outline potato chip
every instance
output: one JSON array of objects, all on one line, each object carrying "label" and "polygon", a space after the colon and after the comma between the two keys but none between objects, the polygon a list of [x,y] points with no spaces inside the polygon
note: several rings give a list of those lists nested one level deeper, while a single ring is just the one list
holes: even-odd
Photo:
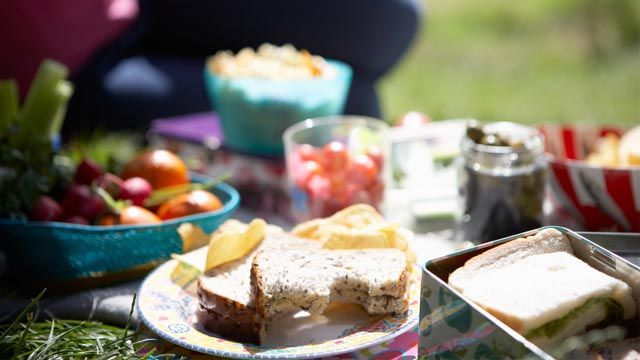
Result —
[{"label": "potato chip", "polygon": [[323,245],[323,247],[329,249],[355,249],[378,248],[386,248],[390,246],[387,236],[383,233],[374,231],[358,230],[343,230],[332,234],[330,237]]},{"label": "potato chip", "polygon": [[213,234],[214,235],[225,232],[243,232],[247,230],[248,224],[247,224],[235,219],[229,219],[220,225]]},{"label": "potato chip", "polygon": [[185,253],[195,249],[206,245],[209,241],[210,236],[207,234],[199,227],[190,223],[184,223],[179,226],[177,230],[182,240],[182,247],[183,253]]},{"label": "potato chip", "polygon": [[620,138],[615,134],[609,133],[598,139],[595,144],[595,148],[593,152],[589,153],[585,160],[591,165],[612,167],[617,166],[629,166],[640,165],[640,126],[636,126],[627,132]]},{"label": "potato chip", "polygon": [[402,251],[406,251],[409,247],[408,240],[405,235],[406,229],[400,228],[399,224],[386,224],[380,227],[379,227],[378,231],[384,233],[386,236],[390,247],[398,249]]},{"label": "potato chip", "polygon": [[324,248],[333,249],[354,249],[377,248],[395,248],[405,252],[409,251],[409,245],[405,229],[400,228],[399,224],[385,224],[378,224],[361,229],[338,230],[333,232],[328,239],[323,245]]},{"label": "potato chip", "polygon": [[172,254],[171,258],[177,261],[176,266],[172,272],[170,276],[172,281],[176,284],[183,288],[185,288],[194,282],[202,274],[202,270],[198,266],[194,264],[185,257],[176,254]]},{"label": "potato chip", "polygon": [[369,205],[363,204],[356,204],[339,211],[329,218],[328,221],[332,223],[344,225],[351,228],[363,228],[370,225],[384,222],[382,215],[378,213],[376,209]]},{"label": "potato chip", "polygon": [[634,166],[640,166],[640,125],[633,128],[624,134],[620,140],[619,155],[620,160],[622,164]]},{"label": "potato chip", "polygon": [[316,219],[302,223],[293,228],[292,233],[297,236],[325,242],[329,240],[333,233],[347,229],[363,229],[370,225],[383,223],[384,219],[372,206],[364,204],[356,204],[339,211],[329,218],[320,219]]},{"label": "potato chip", "polygon": [[409,265],[415,262],[416,256],[410,248],[409,243],[412,233],[396,224],[386,222],[380,213],[373,207],[363,204],[358,204],[345,208],[328,218],[311,220],[300,224],[291,231],[294,235],[323,242],[323,247],[329,249],[354,249],[377,248],[395,248],[406,253]]},{"label": "potato chip", "polygon": [[413,239],[413,234],[410,230],[403,228],[399,227],[394,234],[393,247],[397,248],[406,252],[412,252],[409,246],[409,242]]},{"label": "potato chip", "polygon": [[292,229],[291,233],[296,236],[311,239],[315,239],[315,234],[317,233],[318,229],[323,223],[326,219],[315,219],[313,220],[307,221],[299,224]]},{"label": "potato chip", "polygon": [[597,140],[595,151],[589,154],[586,159],[587,162],[593,165],[604,166],[614,166],[620,164],[619,153],[620,142],[617,135],[609,133]]},{"label": "potato chip", "polygon": [[[244,232],[248,229],[249,225],[238,220],[234,219],[230,219],[221,224],[215,232],[211,235],[213,236],[225,232]],[[267,224],[265,230],[265,234],[275,234],[282,233],[285,231],[280,227],[275,225]]]},{"label": "potato chip", "polygon": [[261,242],[265,235],[266,231],[266,222],[261,219],[254,219],[243,232],[234,230],[220,232],[212,236],[209,246],[205,266],[205,272],[211,269],[221,265],[238,259],[250,252],[256,246]]}]

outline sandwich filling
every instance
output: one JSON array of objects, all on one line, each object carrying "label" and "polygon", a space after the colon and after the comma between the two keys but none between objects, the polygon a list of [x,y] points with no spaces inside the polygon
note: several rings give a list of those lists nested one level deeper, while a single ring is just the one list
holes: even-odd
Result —
[{"label": "sandwich filling", "polygon": [[560,318],[549,322],[532,330],[525,334],[526,338],[542,347],[556,343],[569,336],[577,332],[584,332],[591,326],[603,327],[608,325],[617,323],[623,320],[624,310],[621,305],[611,298],[602,297],[589,299],[582,305],[572,310],[568,313]]}]

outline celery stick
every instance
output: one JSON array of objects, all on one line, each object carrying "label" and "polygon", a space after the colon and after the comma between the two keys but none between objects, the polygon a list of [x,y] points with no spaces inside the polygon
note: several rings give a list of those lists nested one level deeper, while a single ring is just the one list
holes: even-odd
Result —
[{"label": "celery stick", "polygon": [[57,85],[48,96],[49,98],[46,104],[47,111],[42,112],[42,116],[48,116],[49,120],[43,124],[41,128],[33,129],[28,132],[24,132],[23,135],[28,135],[28,138],[22,138],[33,147],[36,147],[49,144],[55,134],[53,131],[55,127],[62,124],[64,112],[70,95],[69,88],[66,86],[66,90],[62,90]]},{"label": "celery stick", "polygon": [[55,115],[50,127],[48,131],[48,135],[52,138],[60,132],[66,113],[67,108],[67,104],[74,91],[73,85],[68,81],[62,80],[58,85],[56,91],[59,93],[61,102]]},{"label": "celery stick", "polygon": [[32,83],[19,116],[22,139],[28,141],[29,138],[38,137],[38,132],[46,132],[51,129],[51,125],[60,106],[62,96],[56,90],[61,81],[65,79],[68,74],[68,69],[62,64],[52,60],[46,59],[41,64]]},{"label": "celery stick", "polygon": [[0,133],[4,132],[15,120],[18,110],[19,103],[18,100],[18,86],[16,81],[12,79],[7,80],[0,80]]}]

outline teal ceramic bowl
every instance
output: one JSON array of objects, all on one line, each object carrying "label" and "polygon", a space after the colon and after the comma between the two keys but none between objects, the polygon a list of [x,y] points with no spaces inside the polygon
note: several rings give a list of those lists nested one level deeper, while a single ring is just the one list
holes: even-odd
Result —
[{"label": "teal ceramic bowl", "polygon": [[182,253],[182,242],[176,230],[183,223],[188,222],[201,227],[206,232],[212,232],[223,222],[229,218],[239,205],[240,197],[237,191],[229,185],[222,183],[210,190],[223,202],[223,207],[216,211],[188,216],[152,225],[91,226],[53,222],[37,222],[0,219],[0,247],[6,252],[10,274],[26,287],[59,286],[74,288],[92,286],[139,276],[170,257],[174,253]]},{"label": "teal ceramic bowl", "polygon": [[294,81],[280,81],[252,78],[228,78],[216,76],[205,66],[204,79],[211,105],[220,117],[224,136],[224,145],[232,149],[241,152],[274,157],[283,157],[282,135],[288,127],[304,119],[342,114],[352,78],[352,70],[347,64],[337,61],[327,61],[336,69],[337,75],[330,79],[318,79]]}]

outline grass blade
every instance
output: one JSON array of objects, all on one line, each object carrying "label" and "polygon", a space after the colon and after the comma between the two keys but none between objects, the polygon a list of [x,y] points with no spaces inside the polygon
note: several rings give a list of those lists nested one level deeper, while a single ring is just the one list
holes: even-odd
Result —
[{"label": "grass blade", "polygon": [[[46,355],[47,350],[52,346],[59,340],[68,334],[80,328],[84,325],[84,322],[72,327],[53,337],[50,337],[46,342],[42,344],[29,356],[28,360],[38,359],[40,355],[39,352]],[[53,331],[54,327],[52,321],[52,331],[51,335],[53,335]],[[51,357],[48,354],[47,358]]]},{"label": "grass blade", "polygon": [[43,289],[31,302],[16,318],[7,328],[0,336],[0,341],[2,341],[20,322],[25,316],[38,302],[42,297],[46,291],[46,289]]},{"label": "grass blade", "polygon": [[129,329],[132,316],[135,308],[135,304],[137,296],[137,293],[134,293],[130,310],[126,323],[122,339],[123,343],[127,338],[127,334]]},{"label": "grass blade", "polygon": [[27,333],[28,333],[33,323],[35,317],[33,313],[29,313],[27,316],[28,321],[24,329],[23,330],[20,338],[16,345],[16,347],[14,353],[14,357],[17,357],[18,354],[20,354],[24,346]]},{"label": "grass blade", "polygon": [[137,295],[133,297],[128,319],[125,327],[121,328],[92,321],[64,320],[47,320],[39,322],[34,321],[37,317],[32,313],[32,309],[44,292],[41,292],[20,315],[12,325],[0,325],[3,332],[3,337],[0,341],[0,358],[16,360],[85,359],[101,360],[122,359],[155,359],[176,358],[169,354],[156,355],[157,339],[146,339],[136,340],[137,331],[132,330],[132,321]]}]

